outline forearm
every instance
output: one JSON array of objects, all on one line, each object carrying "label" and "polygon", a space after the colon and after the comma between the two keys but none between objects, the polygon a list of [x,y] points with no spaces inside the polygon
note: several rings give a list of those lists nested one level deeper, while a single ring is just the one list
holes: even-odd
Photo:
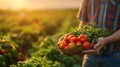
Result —
[{"label": "forearm", "polygon": [[120,29],[113,34],[111,36],[105,37],[106,43],[110,43],[118,41],[120,41]]}]

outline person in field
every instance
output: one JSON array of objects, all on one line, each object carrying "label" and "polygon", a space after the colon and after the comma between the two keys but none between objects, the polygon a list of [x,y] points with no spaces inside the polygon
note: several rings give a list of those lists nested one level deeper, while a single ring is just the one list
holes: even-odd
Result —
[{"label": "person in field", "polygon": [[[93,49],[87,50],[84,51],[85,54],[83,60],[82,67],[120,67],[120,0],[83,0],[82,5],[80,8],[80,9],[77,16],[80,20],[80,25],[78,26],[81,26],[85,24],[91,23],[92,24],[93,22],[97,24],[99,27],[104,28],[110,29],[114,31],[114,32],[111,36],[105,37],[99,37],[98,42],[94,45]],[[108,47],[104,48],[105,49],[102,49],[107,43]]]}]

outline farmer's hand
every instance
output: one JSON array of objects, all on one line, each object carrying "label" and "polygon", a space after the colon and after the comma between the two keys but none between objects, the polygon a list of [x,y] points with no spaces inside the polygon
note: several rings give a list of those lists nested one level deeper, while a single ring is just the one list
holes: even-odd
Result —
[{"label": "farmer's hand", "polygon": [[93,47],[93,49],[88,50],[84,50],[83,53],[88,54],[99,54],[102,47],[106,44],[107,44],[107,42],[105,38],[104,37],[100,37],[98,40],[98,41]]}]

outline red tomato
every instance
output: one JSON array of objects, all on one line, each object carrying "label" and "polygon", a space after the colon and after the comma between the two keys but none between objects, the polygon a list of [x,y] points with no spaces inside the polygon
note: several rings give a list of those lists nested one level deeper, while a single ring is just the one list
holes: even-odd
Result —
[{"label": "red tomato", "polygon": [[87,39],[83,38],[78,38],[81,43],[83,43],[87,41]]},{"label": "red tomato", "polygon": [[64,37],[64,39],[66,42],[70,42],[69,41],[67,37]]},{"label": "red tomato", "polygon": [[78,38],[74,36],[75,37],[71,37],[70,42],[75,42],[75,44],[78,40]]},{"label": "red tomato", "polygon": [[82,43],[87,41],[87,36],[84,34],[80,34],[78,37],[79,41],[82,42]]},{"label": "red tomato", "polygon": [[69,41],[68,36],[72,34],[67,33],[69,34],[65,34],[64,40],[67,42]]},{"label": "red tomato", "polygon": [[76,46],[78,46],[82,45],[82,43],[78,41],[76,42]]},{"label": "red tomato", "polygon": [[77,37],[79,38],[83,38],[87,39],[87,36],[85,34],[81,34]]},{"label": "red tomato", "polygon": [[71,35],[68,36],[69,41],[72,37],[73,37],[75,36],[71,34]]},{"label": "red tomato", "polygon": [[3,54],[7,52],[5,51],[7,50],[3,49],[1,51],[0,49],[0,54]]},{"label": "red tomato", "polygon": [[65,42],[64,40],[60,42],[59,47],[62,48],[63,48],[67,45],[66,40]]},{"label": "red tomato", "polygon": [[67,42],[69,43],[71,38],[75,36],[71,34],[67,37]]},{"label": "red tomato", "polygon": [[70,46],[68,45],[64,47],[65,50],[69,50],[70,48]]},{"label": "red tomato", "polygon": [[64,37],[69,37],[67,36],[72,35],[68,33],[64,35],[66,36]]},{"label": "red tomato", "polygon": [[88,42],[84,42],[83,45],[84,49],[89,49],[90,47],[90,43]]}]

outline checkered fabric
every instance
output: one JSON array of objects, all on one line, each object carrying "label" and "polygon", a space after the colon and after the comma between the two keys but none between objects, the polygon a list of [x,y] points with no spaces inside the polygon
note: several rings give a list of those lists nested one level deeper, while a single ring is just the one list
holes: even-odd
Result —
[{"label": "checkered fabric", "polygon": [[86,22],[96,22],[99,26],[114,30],[116,31],[116,30],[120,29],[120,0],[83,0],[83,1],[82,5],[78,14],[79,19]]},{"label": "checkered fabric", "polygon": [[[99,25],[97,26],[101,26],[99,27],[110,29],[116,31],[119,29],[120,29],[120,0],[83,0],[82,6],[81,6],[79,11],[78,14],[78,18],[84,22],[97,22],[95,23]],[[119,46],[120,47],[120,42],[118,43],[117,43]]]}]

